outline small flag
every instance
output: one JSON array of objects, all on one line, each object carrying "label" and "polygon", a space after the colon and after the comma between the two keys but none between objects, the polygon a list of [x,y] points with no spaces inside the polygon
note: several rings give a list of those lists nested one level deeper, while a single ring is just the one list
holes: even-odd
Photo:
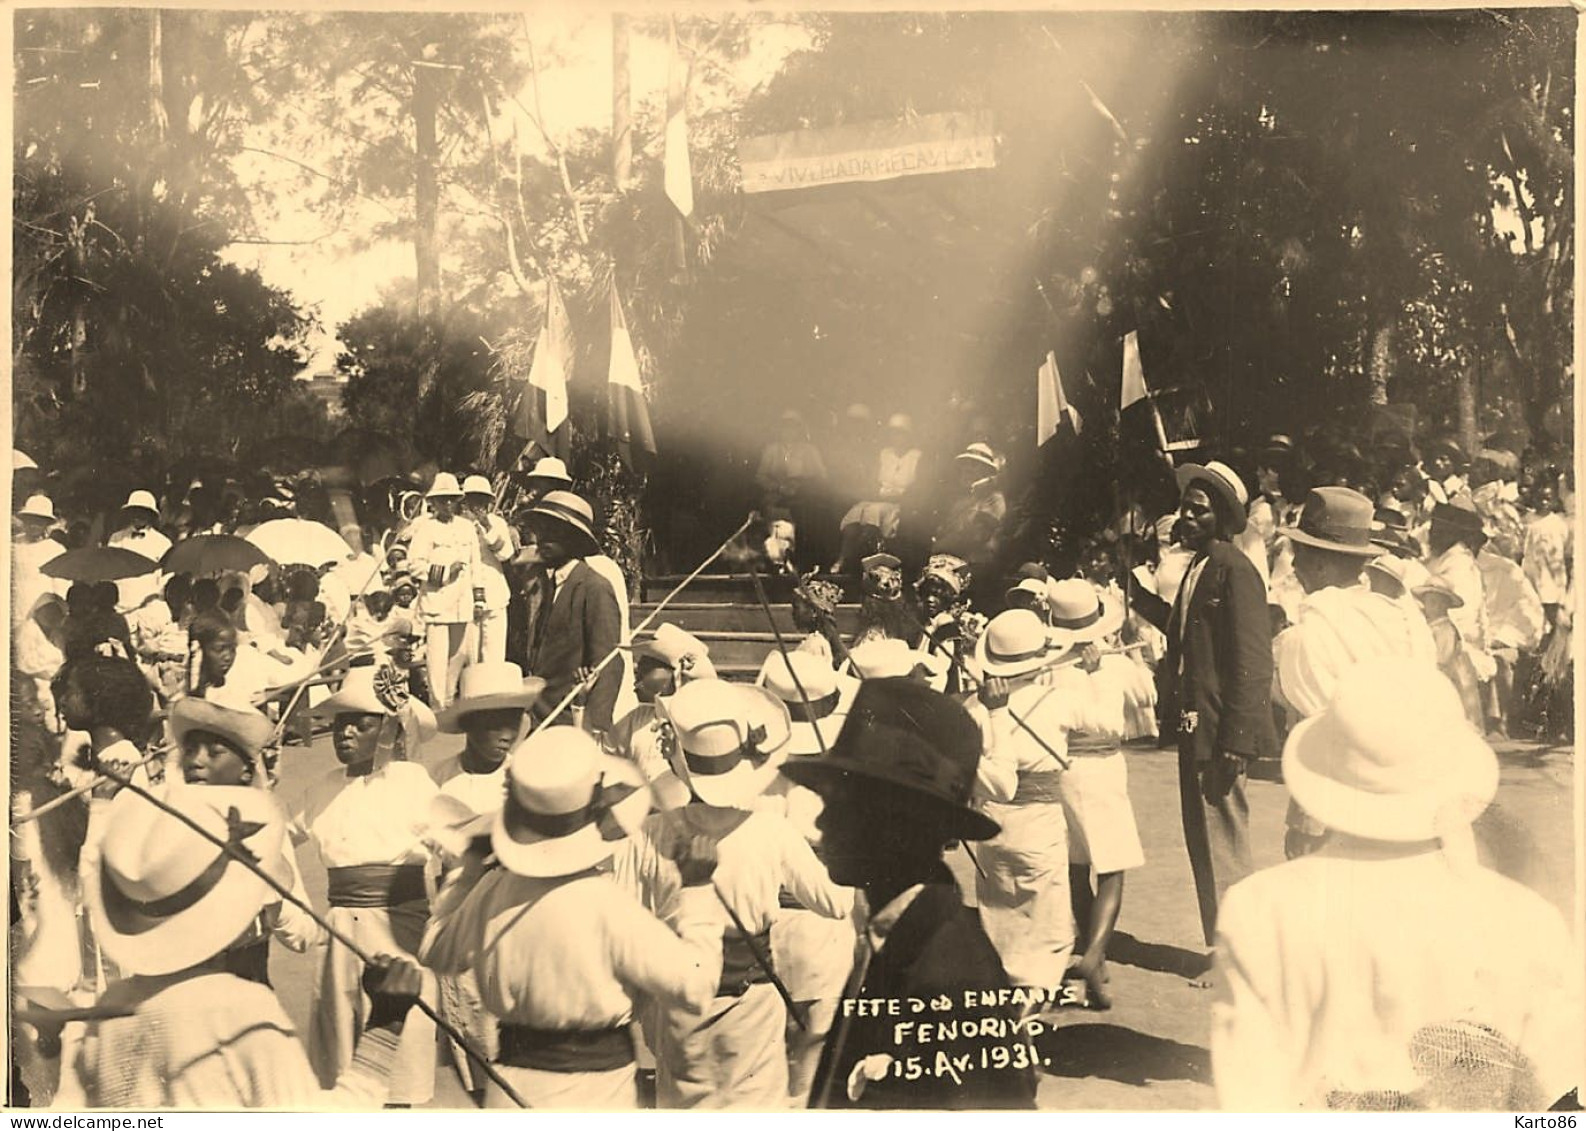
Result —
[{"label": "small flag", "polygon": [[637,360],[630,333],[625,321],[617,288],[614,280],[610,292],[611,318],[611,348],[608,379],[608,434],[617,445],[620,458],[631,468],[641,467],[657,453]]},{"label": "small flag", "polygon": [[1049,351],[1038,371],[1038,392],[1037,447],[1042,446],[1056,434],[1066,416],[1069,420],[1075,434],[1079,434],[1082,427],[1082,419],[1076,409],[1067,401],[1054,353]]},{"label": "small flag", "polygon": [[570,357],[570,324],[565,306],[554,280],[547,280],[545,323],[535,349],[526,386],[520,398],[513,428],[520,439],[537,444],[548,454],[566,459],[570,451],[569,430],[566,426],[568,415],[567,370]]},{"label": "small flag", "polygon": [[669,44],[667,117],[664,134],[664,186],[666,194],[684,218],[692,216],[694,206],[686,108],[688,69],[678,55],[675,24],[670,29]]},{"label": "small flag", "polygon": [[1136,331],[1132,331],[1125,335],[1123,342],[1123,358],[1120,411],[1126,410],[1135,403],[1147,397],[1148,393],[1140,356]]}]

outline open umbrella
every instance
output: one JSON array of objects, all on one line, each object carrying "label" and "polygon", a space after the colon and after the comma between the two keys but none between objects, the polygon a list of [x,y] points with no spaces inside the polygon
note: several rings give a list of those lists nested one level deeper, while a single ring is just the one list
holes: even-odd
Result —
[{"label": "open umbrella", "polygon": [[342,562],[353,556],[353,550],[341,535],[323,524],[303,519],[287,518],[268,521],[256,527],[246,536],[246,540],[261,550],[276,562],[285,565],[301,564],[317,567],[328,562]]},{"label": "open umbrella", "polygon": [[62,580],[91,582],[114,581],[141,576],[155,572],[159,569],[159,563],[138,553],[119,547],[89,547],[65,552],[45,563],[41,568],[43,575]]},{"label": "open umbrella", "polygon": [[200,575],[235,571],[243,574],[256,566],[272,564],[272,558],[255,544],[243,538],[227,534],[204,534],[191,537],[173,546],[161,560],[160,567],[167,573]]}]

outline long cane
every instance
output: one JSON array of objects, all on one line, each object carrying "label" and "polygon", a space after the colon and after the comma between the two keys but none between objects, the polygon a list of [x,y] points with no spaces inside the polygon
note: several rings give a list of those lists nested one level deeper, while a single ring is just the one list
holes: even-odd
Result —
[{"label": "long cane", "polygon": [[[107,769],[104,775],[192,829],[218,848],[228,857],[247,868],[285,901],[300,909],[324,929],[330,937],[348,949],[365,965],[373,964],[374,959],[348,936],[338,930],[251,859],[241,846],[227,843],[160,798],[127,779]],[[518,1106],[525,1109],[530,1107],[517,1092],[470,1040],[451,1026],[436,1009],[420,998],[414,1002],[415,1007],[432,1019],[440,1030],[459,1045],[481,1068],[484,1073]]]},{"label": "long cane", "polygon": [[[72,800],[87,793],[111,780],[105,773],[99,771],[92,780],[42,804],[26,813],[12,819],[13,826],[24,824],[36,820],[65,805]],[[133,769],[145,767],[163,757],[170,749],[166,746],[162,745],[151,748],[147,756],[139,762],[134,764]]]}]

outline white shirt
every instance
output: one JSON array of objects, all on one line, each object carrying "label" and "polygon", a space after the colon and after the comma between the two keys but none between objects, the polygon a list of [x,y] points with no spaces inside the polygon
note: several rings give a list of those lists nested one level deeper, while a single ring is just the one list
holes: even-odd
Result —
[{"label": "white shirt", "polygon": [[292,828],[295,843],[313,840],[326,867],[423,864],[429,857],[419,838],[430,822],[429,803],[440,792],[425,767],[413,762],[391,762],[364,776],[348,777],[343,767],[330,772],[309,788],[293,811]]},{"label": "white shirt", "polygon": [[1322,712],[1331,701],[1338,679],[1356,664],[1373,658],[1398,657],[1436,667],[1436,648],[1424,616],[1417,609],[1371,591],[1366,585],[1321,588],[1301,601],[1297,623],[1279,634],[1273,641],[1275,696],[1303,718]]},{"label": "white shirt", "polygon": [[12,622],[13,628],[23,622],[43,595],[51,593],[64,596],[68,583],[47,577],[40,572],[42,566],[64,552],[64,547],[54,539],[45,538],[35,542],[12,542],[13,574],[13,606]]},{"label": "white shirt", "polygon": [[880,498],[890,499],[902,496],[914,485],[922,452],[918,449],[911,449],[901,452],[889,447],[881,450],[878,487]]},{"label": "white shirt", "polygon": [[[1463,606],[1449,610],[1449,618],[1458,630],[1467,650],[1480,671],[1482,665],[1476,654],[1486,654],[1488,638],[1484,588],[1481,573],[1469,547],[1460,542],[1427,563],[1429,572],[1443,581],[1463,600]],[[1481,677],[1490,679],[1490,672]]]},{"label": "white shirt", "polygon": [[504,570],[504,563],[512,559],[516,551],[509,526],[499,514],[489,513],[482,520],[486,529],[482,533],[474,526],[479,540],[479,554],[481,582],[485,592],[485,604],[487,609],[498,612],[505,611],[510,600],[510,590]]},{"label": "white shirt", "polygon": [[[136,533],[128,526],[109,537],[107,544],[137,553],[157,563],[171,548],[172,542],[153,526]],[[125,579],[118,582],[119,604],[122,610],[135,608],[160,591],[159,573],[153,572],[146,575]]]},{"label": "white shirt", "polygon": [[506,791],[507,759],[503,761],[495,770],[487,773],[468,772],[463,767],[462,753],[444,760],[434,768],[433,775],[441,793],[456,798],[477,814],[494,814],[503,807]]},{"label": "white shirt", "polygon": [[[429,623],[467,623],[473,620],[473,590],[483,584],[479,539],[472,521],[456,516],[444,523],[431,516],[424,516],[414,521],[408,552],[409,565],[422,581],[419,605],[422,619]],[[438,587],[431,586],[428,577],[431,567],[440,566],[448,572],[455,563],[464,567],[457,578]]]},{"label": "white shirt", "polygon": [[1543,604],[1557,604],[1565,601],[1569,582],[1569,564],[1572,546],[1572,532],[1570,524],[1562,514],[1554,512],[1533,518],[1526,527],[1523,558],[1525,572]]}]

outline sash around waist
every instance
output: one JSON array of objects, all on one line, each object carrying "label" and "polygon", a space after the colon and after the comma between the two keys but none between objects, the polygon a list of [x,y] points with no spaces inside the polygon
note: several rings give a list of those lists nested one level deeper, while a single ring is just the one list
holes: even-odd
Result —
[{"label": "sash around waist", "polygon": [[1061,800],[1060,784],[1063,772],[1058,770],[1023,773],[1019,775],[1017,789],[1010,804],[1025,804],[1057,802]]},{"label": "sash around waist", "polygon": [[370,908],[392,907],[408,903],[427,900],[424,867],[421,863],[400,865],[365,865],[327,869],[328,901],[332,907]]},{"label": "sash around waist", "polygon": [[636,1061],[634,1037],[628,1025],[603,1029],[581,1030],[545,1030],[503,1022],[498,1025],[499,1047],[497,1062],[506,1066],[558,1073],[606,1072],[629,1066]]},{"label": "sash around waist", "polygon": [[747,938],[734,932],[722,936],[723,958],[722,973],[717,992],[719,996],[742,996],[751,986],[768,982],[769,978],[755,957],[755,951],[770,961],[770,931],[768,929]]}]

